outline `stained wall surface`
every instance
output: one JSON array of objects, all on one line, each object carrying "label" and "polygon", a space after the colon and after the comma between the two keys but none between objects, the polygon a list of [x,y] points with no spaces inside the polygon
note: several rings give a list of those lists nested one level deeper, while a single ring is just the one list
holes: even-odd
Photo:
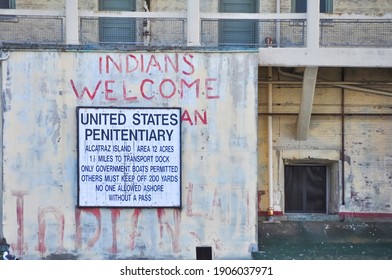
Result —
[{"label": "stained wall surface", "polygon": [[[251,259],[251,251],[257,248],[257,54],[252,52],[242,53],[186,53],[142,52],[122,53],[35,51],[10,51],[8,60],[2,62],[2,71],[4,140],[3,161],[4,178],[3,201],[3,232],[15,253],[26,259],[48,258],[65,255],[71,258],[87,259],[128,258],[173,259],[196,259],[196,246],[212,246],[213,259]],[[151,107],[182,107],[182,152],[181,208],[77,208],[78,186],[76,106]]]},{"label": "stained wall surface", "polygon": [[[313,104],[308,137],[300,141],[296,140],[297,119],[301,100],[303,68],[273,69],[272,79],[274,83],[272,89],[272,110],[275,114],[272,119],[273,163],[273,188],[268,188],[268,127],[267,116],[262,113],[268,112],[268,86],[260,81],[266,81],[267,68],[260,68],[259,107],[259,185],[260,197],[259,212],[265,212],[269,206],[268,194],[272,189],[273,195],[273,202],[275,213],[285,214],[285,184],[284,173],[286,165],[298,163],[311,165],[316,163],[328,166],[330,176],[328,180],[329,190],[329,214],[351,215],[369,218],[388,218],[392,215],[391,171],[392,153],[390,141],[392,136],[391,115],[391,88],[390,84],[391,70],[379,68],[319,68]],[[340,87],[342,80],[353,87],[349,89]]]}]

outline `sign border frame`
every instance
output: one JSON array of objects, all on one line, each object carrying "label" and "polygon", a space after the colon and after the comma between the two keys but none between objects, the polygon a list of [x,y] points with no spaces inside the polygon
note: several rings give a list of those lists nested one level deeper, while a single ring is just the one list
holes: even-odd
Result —
[{"label": "sign border frame", "polygon": [[[171,209],[182,209],[182,123],[181,119],[182,113],[182,107],[133,107],[111,106],[76,106],[75,110],[76,116],[76,126],[77,124],[76,133],[76,138],[77,160],[77,203],[76,207],[79,208],[113,208],[136,209],[164,209],[162,208]],[[143,109],[156,109],[160,110],[175,109],[179,111],[179,161],[179,169],[180,167],[179,176],[179,205],[165,206],[155,206],[151,205],[147,206],[133,206],[97,205],[80,205],[80,179],[79,181],[80,173],[80,156],[79,133],[79,111],[82,109]]]}]

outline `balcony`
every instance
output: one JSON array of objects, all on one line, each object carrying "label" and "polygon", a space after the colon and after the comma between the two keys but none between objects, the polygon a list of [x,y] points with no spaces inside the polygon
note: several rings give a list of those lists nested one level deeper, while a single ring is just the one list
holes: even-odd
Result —
[{"label": "balcony", "polygon": [[[265,65],[310,65],[314,57],[334,54],[347,56],[358,53],[371,54],[367,59],[372,59],[372,54],[391,57],[392,43],[392,13],[381,16],[318,14],[316,18],[306,14],[259,14],[201,13],[195,18],[184,12],[105,12],[77,11],[76,16],[66,11],[38,10],[0,10],[0,40],[5,48],[22,48],[35,46],[39,48],[76,46],[80,49],[99,48],[129,49],[185,49],[194,48],[201,49],[244,50],[254,49],[259,51],[261,63]],[[225,24],[236,27],[232,33],[222,33]],[[391,66],[391,58],[387,58],[386,62]],[[105,32],[117,36],[104,36]],[[385,58],[378,60],[385,64]],[[275,60],[282,56],[280,61]]]}]

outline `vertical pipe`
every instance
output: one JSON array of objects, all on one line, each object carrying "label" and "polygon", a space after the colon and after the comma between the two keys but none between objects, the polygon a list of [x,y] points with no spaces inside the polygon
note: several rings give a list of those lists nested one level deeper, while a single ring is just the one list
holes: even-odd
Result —
[{"label": "vertical pipe", "polygon": [[[269,197],[269,206],[267,211],[269,219],[271,220],[273,215],[273,180],[273,146],[272,123],[272,115],[268,115],[268,175]],[[272,83],[268,83],[268,113],[271,114],[272,112]],[[272,67],[268,67],[268,80],[272,82]]]},{"label": "vertical pipe", "polygon": [[66,0],[65,14],[66,36],[65,41],[66,39],[66,44],[75,44],[75,45],[79,44],[79,25],[78,4],[78,0]]},{"label": "vertical pipe", "polygon": [[[341,145],[342,169],[342,205],[345,205],[345,155],[345,110],[344,105],[345,107],[345,90],[346,89],[342,88],[341,99],[341,116],[342,114],[341,121],[341,126],[342,124],[341,133]],[[342,81],[346,80],[345,79],[345,71],[343,67],[342,69]]]}]

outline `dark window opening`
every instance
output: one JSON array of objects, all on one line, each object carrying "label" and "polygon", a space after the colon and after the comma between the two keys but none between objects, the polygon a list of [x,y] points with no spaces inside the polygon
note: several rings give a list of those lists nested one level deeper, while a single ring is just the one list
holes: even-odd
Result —
[{"label": "dark window opening", "polygon": [[196,259],[199,260],[212,260],[212,247],[208,246],[199,246],[197,247],[196,248]]},{"label": "dark window opening", "polygon": [[14,0],[0,0],[0,9],[14,9],[15,7],[15,5]]},{"label": "dark window opening", "polygon": [[295,165],[285,165],[285,213],[327,213],[327,169],[325,165],[315,165],[311,166]]},{"label": "dark window opening", "polygon": [[[306,13],[307,11],[307,0],[294,0],[293,7],[293,9],[292,9],[294,13]],[[333,11],[333,0],[320,0],[320,13],[332,13]]]},{"label": "dark window opening", "polygon": [[[219,44],[227,46],[233,45],[234,46],[245,46],[249,47],[258,45],[258,26],[257,21],[253,20],[244,20],[235,19],[231,20],[219,20]],[[257,13],[258,9],[258,1],[252,0],[221,0],[219,6],[219,11],[223,13]]]}]

